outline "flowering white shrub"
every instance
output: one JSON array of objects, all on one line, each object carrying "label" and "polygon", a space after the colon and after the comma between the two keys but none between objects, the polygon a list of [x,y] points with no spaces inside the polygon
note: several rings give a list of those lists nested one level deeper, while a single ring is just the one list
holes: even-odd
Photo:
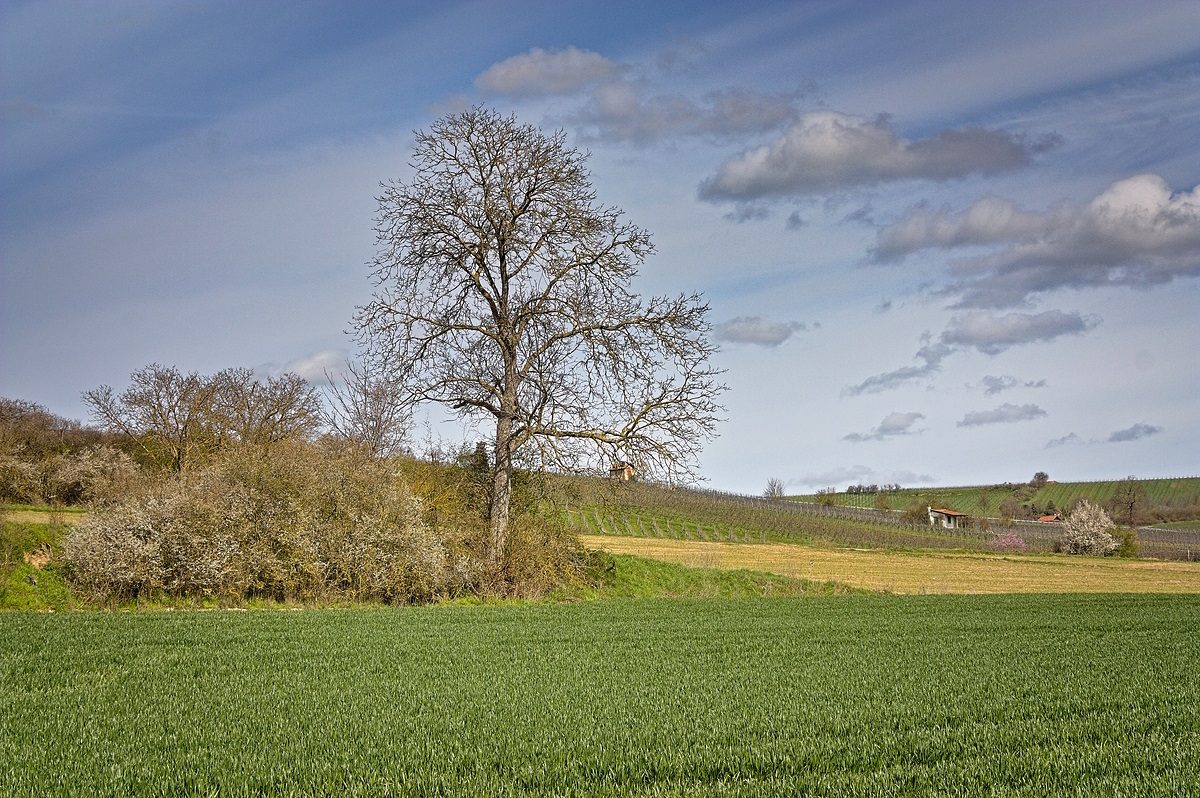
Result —
[{"label": "flowering white shrub", "polygon": [[1075,509],[1064,523],[1064,533],[1059,542],[1059,551],[1071,554],[1087,554],[1099,556],[1107,556],[1116,552],[1120,545],[1110,532],[1116,526],[1104,509],[1084,499]]},{"label": "flowering white shrub", "polygon": [[257,595],[283,600],[326,598],[393,602],[428,601],[443,592],[448,570],[445,546],[422,522],[420,503],[388,463],[322,447],[280,445],[267,454],[250,448],[233,452],[203,471],[183,474],[165,484],[122,501],[104,511],[93,513],[67,537],[64,554],[77,584],[99,599],[157,593],[235,600]]}]

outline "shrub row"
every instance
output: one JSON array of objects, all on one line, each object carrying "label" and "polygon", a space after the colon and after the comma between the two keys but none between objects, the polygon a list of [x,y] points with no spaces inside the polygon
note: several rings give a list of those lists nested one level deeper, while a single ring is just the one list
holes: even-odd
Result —
[{"label": "shrub row", "polygon": [[332,446],[304,444],[274,445],[269,453],[249,447],[233,450],[203,470],[181,474],[145,488],[103,512],[93,513],[65,539],[65,556],[73,581],[94,599],[125,599],[160,593],[175,596],[202,596],[233,602],[254,597],[301,601],[338,599],[397,603],[428,600],[469,588],[476,578],[466,556],[458,556],[423,522],[421,502],[408,489],[394,465]]}]

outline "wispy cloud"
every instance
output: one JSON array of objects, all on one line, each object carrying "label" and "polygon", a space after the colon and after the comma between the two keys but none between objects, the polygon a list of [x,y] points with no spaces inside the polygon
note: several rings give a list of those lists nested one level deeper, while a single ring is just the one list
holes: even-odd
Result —
[{"label": "wispy cloud", "polygon": [[969,412],[956,424],[961,427],[977,426],[1001,423],[1011,423],[1036,419],[1047,415],[1046,411],[1035,404],[1028,404],[1018,405],[1010,403],[1006,403],[998,407],[990,410]]},{"label": "wispy cloud", "polygon": [[811,473],[787,481],[788,485],[817,488],[864,483],[877,483],[896,484],[908,486],[933,484],[936,480],[934,476],[905,470],[877,470],[861,464],[839,467],[822,472]]},{"label": "wispy cloud", "polygon": [[705,136],[721,139],[748,133],[760,133],[777,129],[796,117],[798,103],[803,96],[802,90],[778,94],[767,94],[736,87],[709,91],[697,99],[681,94],[664,94],[645,97],[641,85],[630,81],[616,80],[599,85],[575,115],[574,120],[590,138],[647,144],[664,137],[682,135]]},{"label": "wispy cloud", "polygon": [[1085,439],[1073,432],[1048,442],[1045,448],[1054,448],[1067,445],[1090,446],[1107,443],[1124,443],[1143,439],[1162,433],[1163,427],[1142,423],[1136,423],[1130,427],[1112,432],[1106,439],[1097,438]]},{"label": "wispy cloud", "polygon": [[920,412],[893,412],[884,418],[877,427],[866,433],[853,433],[846,435],[843,439],[850,442],[860,442],[886,439],[899,436],[914,434],[913,425],[926,417]]},{"label": "wispy cloud", "polygon": [[[1025,344],[1051,341],[1061,336],[1084,333],[1100,323],[1100,318],[1055,310],[1051,310],[1036,314],[1011,313],[1000,317],[984,311],[954,316],[935,343],[926,343],[914,357],[923,364],[902,367],[870,377],[859,383],[843,389],[842,396],[855,396],[865,393],[878,393],[933,376],[940,371],[944,360],[956,352],[972,348],[990,355],[995,355],[1011,347]],[[989,395],[1017,385],[1015,381],[1010,385],[1004,381],[1009,378],[985,377],[984,384]],[[1023,387],[1041,387],[1045,382],[1038,384],[1028,384]]]},{"label": "wispy cloud", "polygon": [[869,377],[856,385],[846,387],[841,391],[842,396],[856,396],[866,393],[877,393],[892,389],[913,381],[930,377],[940,371],[942,361],[955,350],[950,347],[940,344],[923,346],[914,357],[924,362],[919,365],[907,366]]},{"label": "wispy cloud", "polygon": [[571,46],[560,50],[546,50],[535,47],[525,53],[508,58],[493,65],[477,76],[474,82],[477,89],[484,92],[519,97],[527,97],[570,94],[592,85],[614,78],[628,68],[597,53]]},{"label": "wispy cloud", "polygon": [[973,174],[991,175],[1028,166],[1035,155],[1057,145],[1061,140],[1054,135],[1032,139],[1003,131],[974,128],[944,130],[928,138],[912,140],[903,138],[884,114],[873,119],[827,110],[805,113],[774,142],[748,150],[722,164],[717,174],[700,184],[700,198],[711,201],[744,200],[773,197],[804,196],[907,180],[947,181]]},{"label": "wispy cloud", "polygon": [[292,373],[315,385],[328,383],[331,379],[338,380],[342,378],[349,355],[344,349],[327,349],[291,361],[281,366],[276,363],[265,363],[254,368],[255,375],[261,378],[277,376],[286,373]]},{"label": "wispy cloud", "polygon": [[1010,375],[997,376],[987,375],[982,378],[981,382],[985,390],[985,395],[994,395],[1015,388],[1045,388],[1048,382],[1044,379],[1033,381],[1024,381]]},{"label": "wispy cloud", "polygon": [[797,332],[807,330],[807,324],[796,321],[776,322],[761,316],[739,316],[717,325],[715,329],[715,336],[718,340],[734,343],[743,343],[769,347],[777,347]]},{"label": "wispy cloud", "polygon": [[1143,439],[1163,432],[1161,427],[1142,423],[1137,423],[1128,428],[1113,432],[1108,438],[1108,442],[1128,442]]},{"label": "wispy cloud", "polygon": [[1200,186],[1174,194],[1164,179],[1156,174],[1142,174],[1115,182],[1084,207],[1063,203],[1043,212],[1022,211],[1013,202],[992,197],[981,199],[964,212],[916,210],[878,233],[875,257],[879,260],[895,260],[922,249],[952,249],[965,246],[1000,246],[996,251],[963,258],[953,264],[953,279],[944,291],[959,298],[960,307],[996,308],[1019,305],[1035,295],[1059,289],[1104,286],[1143,287],[1167,283],[1179,277],[1200,275]]}]

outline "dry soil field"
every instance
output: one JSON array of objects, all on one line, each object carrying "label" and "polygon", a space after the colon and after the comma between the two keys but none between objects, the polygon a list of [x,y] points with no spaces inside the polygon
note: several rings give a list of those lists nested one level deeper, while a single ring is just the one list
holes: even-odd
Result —
[{"label": "dry soil field", "polygon": [[1200,562],[1189,562],[1039,555],[1010,555],[970,553],[924,553],[845,549],[824,549],[784,543],[723,543],[635,537],[582,536],[585,546],[614,553],[630,554],[681,563],[689,566],[725,569],[752,569],[819,581],[832,580],[867,589],[903,594],[986,593],[1087,593],[1110,592],[1133,593],[1200,593]]}]

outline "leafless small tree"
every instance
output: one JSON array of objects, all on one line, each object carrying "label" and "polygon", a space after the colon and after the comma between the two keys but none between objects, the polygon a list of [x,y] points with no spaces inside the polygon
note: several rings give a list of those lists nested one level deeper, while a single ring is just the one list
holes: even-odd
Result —
[{"label": "leafless small tree", "polygon": [[1110,501],[1115,515],[1120,516],[1129,527],[1136,526],[1139,515],[1144,512],[1147,504],[1147,495],[1144,486],[1137,480],[1136,476],[1131,475],[1118,482]]},{"label": "leafless small tree", "polygon": [[93,421],[107,432],[126,436],[136,442],[150,460],[162,463],[174,472],[183,471],[203,452],[211,450],[214,443],[207,431],[206,417],[211,411],[213,386],[195,372],[185,375],[174,367],[151,364],[133,372],[130,377],[131,385],[118,395],[107,385],[84,392],[83,399],[90,409]]},{"label": "leafless small tree", "polygon": [[303,378],[293,373],[288,373],[260,378],[247,368],[228,368],[210,377],[212,405],[210,422],[219,436],[246,444],[269,445],[283,440],[308,439],[318,430],[322,417],[322,407],[319,395]]},{"label": "leafless small tree", "polygon": [[785,495],[785,487],[784,483],[781,479],[772,477],[768,481],[766,489],[764,491],[764,497],[770,499],[782,499]]},{"label": "leafless small tree", "polygon": [[411,182],[385,182],[376,223],[378,251],[372,265],[377,287],[372,301],[357,312],[355,322],[360,342],[369,352],[389,351],[407,401],[440,403],[465,417],[486,418],[494,423],[489,565],[498,566],[507,538],[514,457],[567,469],[606,467],[616,460],[630,461],[640,474],[671,480],[692,478],[699,449],[713,434],[719,408],[719,372],[710,366],[708,308],[697,295],[643,299],[630,290],[639,265],[653,250],[649,234],[623,219],[621,210],[597,204],[583,153],[568,147],[562,130],[549,134],[478,106],[437,120],[428,131],[417,131]]},{"label": "leafless small tree", "polygon": [[394,370],[389,368],[386,357],[355,362],[348,360],[343,381],[328,374],[330,385],[330,402],[325,411],[326,424],[339,437],[359,445],[370,457],[385,458],[399,453],[405,445],[411,421],[411,405],[405,393],[403,382]]}]

